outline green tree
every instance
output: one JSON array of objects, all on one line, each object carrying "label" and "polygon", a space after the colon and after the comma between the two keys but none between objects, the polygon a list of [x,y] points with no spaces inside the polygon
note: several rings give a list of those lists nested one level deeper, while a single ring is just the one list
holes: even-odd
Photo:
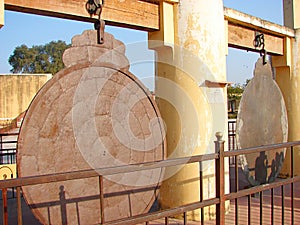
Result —
[{"label": "green tree", "polygon": [[252,79],[246,79],[244,84],[242,85],[239,83],[237,83],[233,85],[228,85],[227,88],[227,95],[228,99],[233,99],[240,100],[245,89],[248,84],[251,80]]},{"label": "green tree", "polygon": [[239,83],[232,85],[228,85],[227,88],[228,109],[228,118],[232,119],[237,117],[237,111],[244,91],[246,87],[251,80],[252,79],[247,79],[243,85],[239,84]]},{"label": "green tree", "polygon": [[227,87],[227,95],[228,99],[229,99],[232,100],[230,99],[240,100],[244,91],[244,86],[239,85],[241,84],[237,84],[232,86],[231,85]]},{"label": "green tree", "polygon": [[23,45],[16,47],[13,53],[9,58],[8,62],[12,67],[11,72],[16,73],[49,73],[54,74],[64,68],[64,65],[62,61],[62,55],[65,50],[71,46],[60,40],[58,41],[53,41],[44,45],[33,46],[29,48],[25,45]]}]

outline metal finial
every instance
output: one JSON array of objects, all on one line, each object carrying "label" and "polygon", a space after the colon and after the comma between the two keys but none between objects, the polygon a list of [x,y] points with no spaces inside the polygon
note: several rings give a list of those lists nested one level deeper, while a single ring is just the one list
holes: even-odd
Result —
[{"label": "metal finial", "polygon": [[216,132],[215,137],[216,135],[217,141],[222,141],[223,133],[221,132]]}]

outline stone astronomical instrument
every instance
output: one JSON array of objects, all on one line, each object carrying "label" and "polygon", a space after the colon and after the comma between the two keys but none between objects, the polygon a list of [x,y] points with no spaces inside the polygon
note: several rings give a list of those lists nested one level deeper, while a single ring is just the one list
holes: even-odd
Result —
[{"label": "stone astronomical instrument", "polygon": [[[240,103],[237,119],[237,144],[238,148],[245,148],[285,142],[287,141],[288,126],[286,109],[284,100],[281,92],[278,86],[272,76],[272,70],[270,64],[263,65],[262,59],[259,59],[256,63],[254,74],[254,78],[250,81],[246,87]],[[285,149],[278,149],[275,150],[252,154],[242,155],[240,158],[243,170],[251,185],[258,185],[274,181],[281,169],[285,154]]]},{"label": "stone astronomical instrument", "polygon": [[[129,63],[124,54],[125,48],[121,42],[114,39],[112,35],[105,33],[105,44],[97,45],[97,31],[85,31],[82,35],[76,36],[72,39],[72,47],[64,52],[63,58],[66,68],[56,74],[38,93],[30,105],[23,122],[19,136],[17,157],[18,175],[23,177],[85,170],[164,160],[165,155],[164,131],[157,107],[150,93],[138,79],[129,72]],[[101,224],[101,212],[99,192],[99,177],[35,185],[23,187],[23,193],[26,201],[39,221],[44,224]],[[104,221],[109,221],[148,212],[157,196],[158,190],[163,174],[162,169],[150,170],[104,176]]]}]

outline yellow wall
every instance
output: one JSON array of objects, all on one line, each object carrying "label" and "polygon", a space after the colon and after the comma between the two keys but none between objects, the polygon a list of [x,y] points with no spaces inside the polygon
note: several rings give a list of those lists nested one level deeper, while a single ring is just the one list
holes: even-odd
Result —
[{"label": "yellow wall", "polygon": [[0,180],[15,178],[17,177],[16,172],[16,164],[3,164],[5,165],[0,165]]},{"label": "yellow wall", "polygon": [[6,120],[14,119],[21,113],[27,109],[30,103],[35,95],[42,86],[51,78],[51,74],[39,75],[0,75],[0,118],[3,123]]},{"label": "yellow wall", "polygon": [[0,29],[4,24],[4,0],[0,0]]}]

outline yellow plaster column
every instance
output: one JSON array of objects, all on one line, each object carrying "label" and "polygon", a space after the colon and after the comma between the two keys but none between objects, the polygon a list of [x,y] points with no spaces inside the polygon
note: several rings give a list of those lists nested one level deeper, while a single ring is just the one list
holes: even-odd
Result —
[{"label": "yellow plaster column", "polygon": [[[161,2],[160,14],[161,18],[160,31],[149,34],[149,48],[156,49],[156,81],[155,94],[161,114],[166,126],[167,150],[168,158],[188,157],[194,155],[214,153],[215,132],[220,131],[224,133],[223,137],[227,142],[227,108],[226,87],[217,85],[219,81],[226,81],[226,57],[227,47],[225,34],[223,4],[222,0],[213,0],[208,3],[204,0],[192,0],[188,1],[182,0],[178,4],[173,1]],[[181,167],[172,167],[167,169],[160,191],[160,204],[164,209],[200,201],[200,186],[199,175],[200,167],[198,162]],[[213,198],[215,194],[215,174],[213,162],[206,162],[202,164],[203,174],[203,199]],[[215,207],[206,207],[205,212],[205,218],[213,218],[215,214]],[[188,219],[200,220],[200,210],[188,212]],[[229,187],[228,167],[225,179],[226,179],[226,190],[228,193]],[[216,82],[214,87],[207,87],[207,80]],[[154,41],[159,40],[163,42]]]},{"label": "yellow plaster column", "polygon": [[4,24],[4,0],[0,0],[0,30],[1,28]]},{"label": "yellow plaster column", "polygon": [[[284,56],[278,56],[272,58],[273,66],[276,70],[276,80],[283,94],[286,103],[288,116],[288,126],[289,130],[288,137],[288,141],[293,141],[300,140],[300,89],[300,42],[300,0],[284,0],[284,20],[285,26],[295,29],[295,33],[296,37],[292,39],[288,37],[285,38],[285,45]],[[287,152],[285,161],[282,170],[280,174],[290,176],[290,152]],[[294,156],[295,174],[300,176],[300,167],[298,162],[300,162],[300,149],[296,147]]]}]

